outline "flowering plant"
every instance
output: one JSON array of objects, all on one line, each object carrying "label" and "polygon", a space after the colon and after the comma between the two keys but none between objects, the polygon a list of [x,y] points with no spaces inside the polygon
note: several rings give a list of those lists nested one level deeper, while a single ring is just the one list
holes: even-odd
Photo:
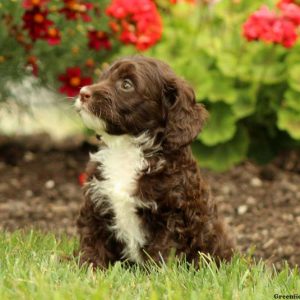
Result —
[{"label": "flowering plant", "polygon": [[250,15],[250,16],[243,26],[243,32],[245,37],[248,41],[261,40],[268,43],[280,44],[287,48],[293,47],[298,39],[299,35],[298,34],[300,22],[300,6],[295,1],[291,0],[280,0],[277,5],[279,10],[278,14],[275,10],[270,10],[267,6],[263,6],[257,11]]},{"label": "flowering plant", "polygon": [[[56,89],[67,96],[72,97],[77,94],[81,86],[92,82],[93,78],[99,74],[101,65],[119,52],[123,44],[131,44],[139,51],[143,51],[155,45],[161,38],[163,26],[157,5],[151,0],[106,0],[102,1],[92,0],[23,0],[19,3],[10,0],[0,4],[0,25],[2,29],[0,35],[0,43],[8,46],[1,49],[0,58],[0,73],[6,81],[10,80],[21,79],[27,74],[32,74],[37,77],[38,81]],[[5,84],[1,91],[3,95],[5,88]]]},{"label": "flowering plant", "polygon": [[180,74],[191,82],[196,92],[197,100],[203,102],[210,112],[209,120],[201,133],[193,144],[194,153],[202,166],[222,171],[249,157],[263,163],[269,162],[277,153],[287,146],[299,148],[300,134],[300,45],[298,38],[300,32],[299,23],[299,0],[282,0],[272,7],[262,6],[262,1],[237,0],[209,1],[205,0],[197,11],[194,7],[186,7],[180,10],[178,6],[171,7],[176,18],[164,17],[164,35],[161,42],[149,50],[150,55],[164,58]]},{"label": "flowering plant", "polygon": [[160,39],[162,32],[162,22],[155,5],[152,0],[134,0],[130,1],[124,0],[113,0],[109,7],[106,9],[107,14],[115,19],[115,21],[111,21],[110,26],[115,32],[119,34],[119,39],[126,44],[134,44],[140,50],[145,50],[156,43]]},{"label": "flowering plant", "polygon": [[[116,56],[132,54],[143,50],[149,55],[165,60],[182,76],[192,83],[198,100],[204,102],[210,113],[209,121],[193,145],[195,153],[203,166],[219,170],[223,170],[249,157],[262,162],[267,162],[286,145],[293,147],[300,145],[300,46],[299,40],[300,27],[300,0],[277,0],[273,8],[262,4],[261,0],[152,0],[30,0],[22,1],[9,0],[0,2],[0,96],[7,98],[7,82],[21,80],[28,74],[37,76],[38,82],[73,98],[81,86],[90,83],[100,72],[102,63],[113,60]],[[84,183],[84,174],[80,180]]]}]

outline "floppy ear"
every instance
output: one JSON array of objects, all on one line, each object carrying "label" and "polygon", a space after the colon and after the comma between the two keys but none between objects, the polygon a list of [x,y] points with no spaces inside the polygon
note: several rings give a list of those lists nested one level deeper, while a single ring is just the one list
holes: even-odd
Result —
[{"label": "floppy ear", "polygon": [[208,114],[203,105],[196,103],[193,89],[182,79],[176,78],[166,84],[164,91],[164,103],[165,101],[167,119],[164,137],[164,147],[170,150],[174,150],[191,143],[195,139],[202,128],[207,118]]}]

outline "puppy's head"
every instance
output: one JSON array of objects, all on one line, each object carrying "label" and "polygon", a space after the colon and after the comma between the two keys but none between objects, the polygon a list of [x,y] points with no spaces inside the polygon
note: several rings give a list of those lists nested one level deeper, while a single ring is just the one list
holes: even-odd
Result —
[{"label": "puppy's head", "polygon": [[189,144],[197,135],[201,129],[207,114],[202,105],[196,103],[193,90],[185,81],[175,75],[168,65],[155,59],[141,56],[135,56],[118,60],[101,74],[98,83],[82,88],[75,105],[87,127],[92,129],[100,135],[105,132],[112,135],[127,134],[137,136],[146,132],[160,142],[166,148],[170,150]]}]

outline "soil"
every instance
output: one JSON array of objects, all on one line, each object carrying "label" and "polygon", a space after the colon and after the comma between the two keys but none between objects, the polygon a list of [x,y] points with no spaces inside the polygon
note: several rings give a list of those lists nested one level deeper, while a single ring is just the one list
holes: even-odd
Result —
[{"label": "soil", "polygon": [[[48,135],[37,135],[17,138],[0,137],[0,230],[10,231],[33,228],[48,232],[53,232],[58,235],[65,233],[69,235],[76,235],[75,222],[82,199],[81,187],[79,183],[79,175],[84,171],[89,152],[95,150],[96,139],[92,138],[88,140],[78,136],[59,142],[53,142]],[[219,203],[219,208],[235,232],[238,247],[242,252],[246,252],[254,248],[254,256],[265,259],[269,263],[274,263],[276,267],[280,269],[286,259],[291,266],[300,265],[300,153],[294,152],[288,152],[282,154],[276,161],[266,166],[258,166],[250,162],[244,163],[224,173],[219,173],[203,170],[203,174],[210,183],[213,195]]]}]

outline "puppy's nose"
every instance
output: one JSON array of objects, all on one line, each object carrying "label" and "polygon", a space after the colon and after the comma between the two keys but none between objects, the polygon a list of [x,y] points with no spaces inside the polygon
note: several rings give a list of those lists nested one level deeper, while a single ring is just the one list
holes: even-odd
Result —
[{"label": "puppy's nose", "polygon": [[82,102],[86,102],[91,98],[92,94],[92,92],[87,88],[89,87],[84,86],[86,87],[83,87],[81,88],[79,93],[80,97],[80,101]]}]

